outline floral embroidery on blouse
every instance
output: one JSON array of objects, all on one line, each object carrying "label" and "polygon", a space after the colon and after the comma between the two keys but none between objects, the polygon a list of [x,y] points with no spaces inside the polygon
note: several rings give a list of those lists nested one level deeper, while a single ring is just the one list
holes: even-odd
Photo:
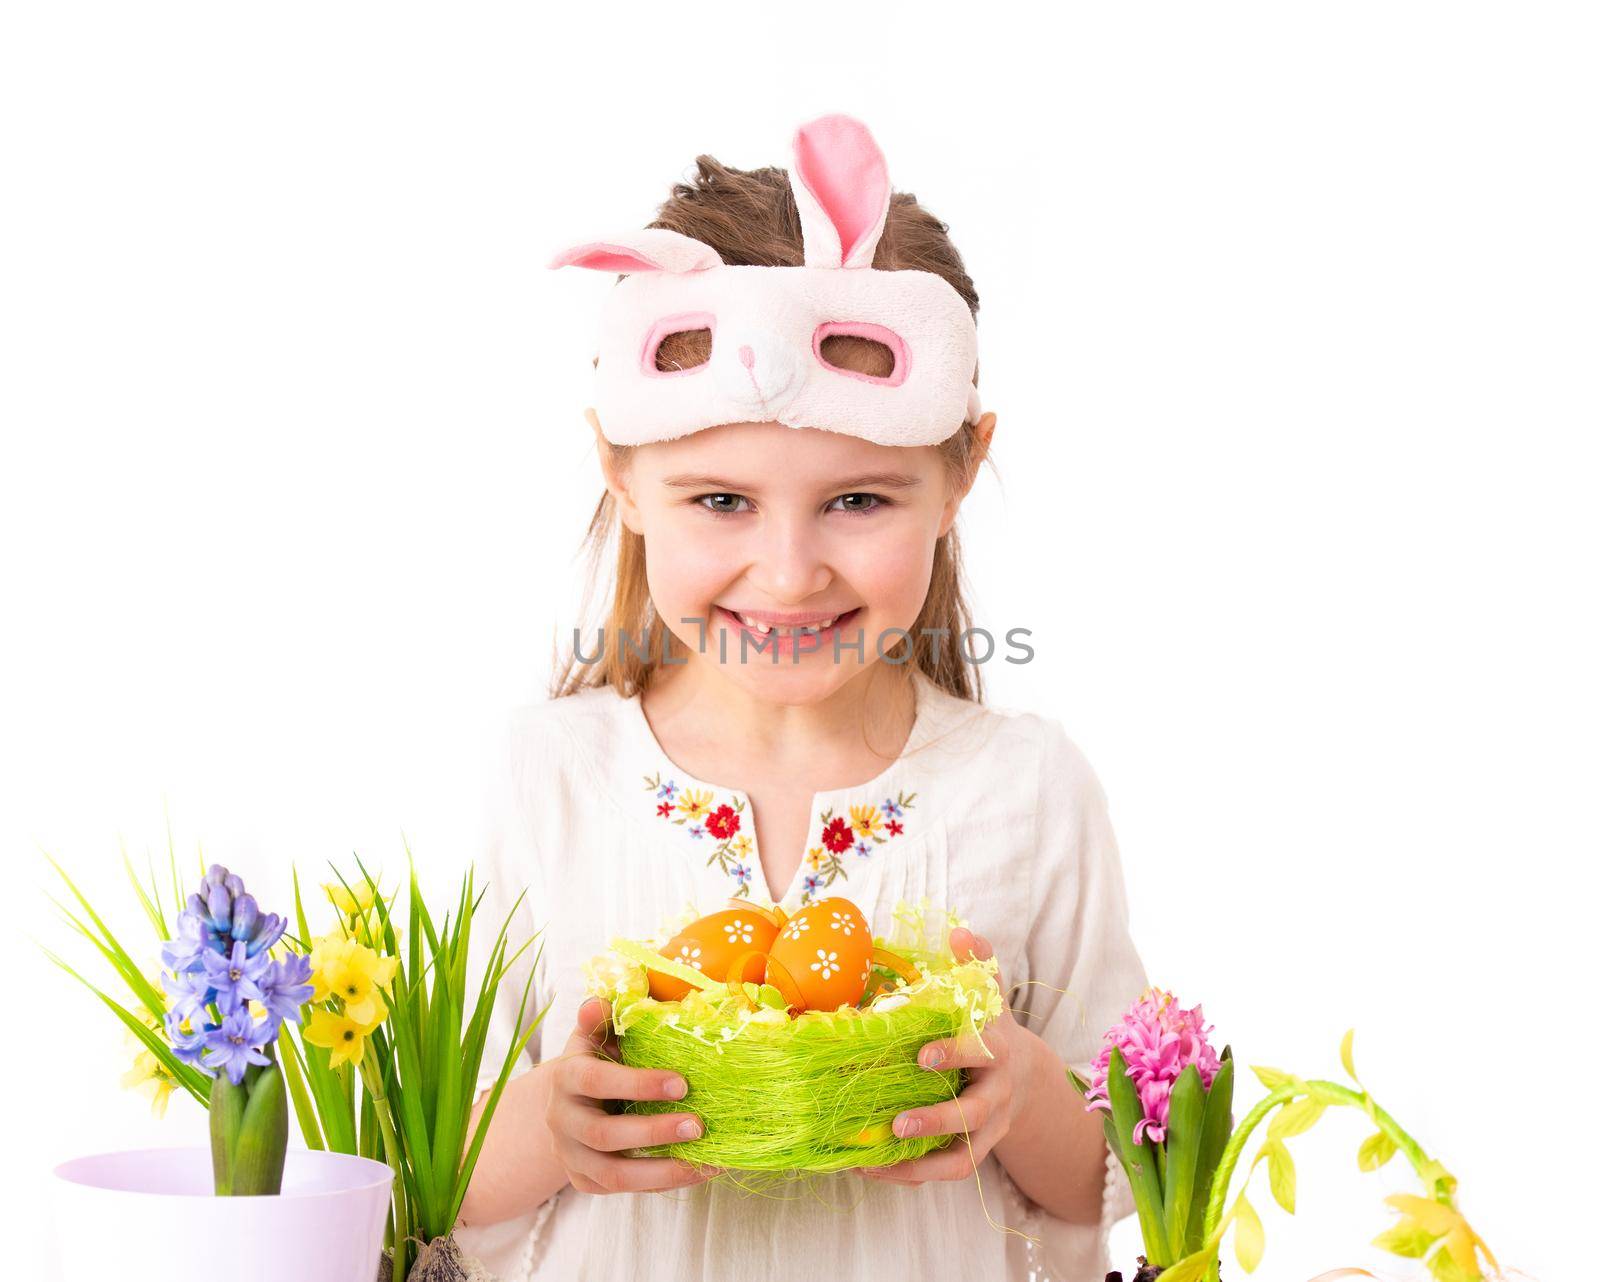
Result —
[{"label": "floral embroidery on blouse", "polygon": [[[712,848],[705,864],[717,864],[733,883],[732,897],[750,897],[757,849],[751,834],[742,830],[746,802],[736,796],[720,802],[713,791],[679,787],[676,781],[657,774],[644,776],[644,788],[652,794],[657,816],[683,828],[693,840],[711,839]],[[809,848],[804,859],[809,870],[802,881],[802,903],[810,903],[837,879],[848,877],[844,856],[870,857],[875,847],[905,833],[904,812],[913,807],[917,793],[900,792],[876,805],[850,805],[848,817],[834,814],[831,806],[819,812],[821,845]]]},{"label": "floral embroidery on blouse", "polygon": [[843,856],[848,852],[859,858],[869,857],[876,846],[905,833],[904,813],[914,805],[916,793],[901,792],[877,805],[853,805],[849,807],[849,818],[834,814],[831,806],[820,812],[822,845],[808,850],[805,861],[811,870],[803,880],[802,903],[810,903],[837,879],[848,877]]},{"label": "floral embroidery on blouse", "polygon": [[755,852],[752,835],[741,831],[744,803],[738,796],[720,804],[713,793],[704,789],[679,788],[675,780],[665,780],[658,774],[644,777],[644,787],[656,797],[656,815],[684,828],[692,840],[712,839],[713,847],[706,861],[708,867],[714,862],[735,882],[734,897],[749,897]]}]

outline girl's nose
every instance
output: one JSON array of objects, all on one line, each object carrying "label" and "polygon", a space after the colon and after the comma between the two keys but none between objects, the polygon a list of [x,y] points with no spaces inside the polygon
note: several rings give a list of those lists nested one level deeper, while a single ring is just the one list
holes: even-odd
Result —
[{"label": "girl's nose", "polygon": [[831,573],[820,553],[815,535],[804,522],[775,519],[769,527],[759,560],[750,576],[756,587],[775,604],[799,604],[826,588],[831,580]]}]

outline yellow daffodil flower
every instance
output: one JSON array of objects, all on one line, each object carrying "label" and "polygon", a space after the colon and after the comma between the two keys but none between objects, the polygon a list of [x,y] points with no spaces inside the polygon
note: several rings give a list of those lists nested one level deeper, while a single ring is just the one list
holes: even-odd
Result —
[{"label": "yellow daffodil flower", "polygon": [[164,1118],[176,1082],[158,1058],[149,1049],[141,1049],[134,1059],[133,1064],[121,1077],[121,1085],[127,1089],[144,1091],[151,1096],[151,1113],[158,1118]]},{"label": "yellow daffodil flower", "polygon": [[342,958],[347,950],[358,945],[341,933],[333,933],[314,939],[310,957],[312,969],[311,982],[313,986],[312,1002],[319,1004],[328,1000],[331,994],[328,979],[331,969],[338,960]]},{"label": "yellow daffodil flower", "polygon": [[398,957],[385,957],[353,940],[345,940],[339,950],[323,954],[323,965],[313,964],[313,1000],[322,1002],[335,997],[342,1002],[345,1014],[358,1024],[371,1027],[381,1023],[388,1013],[382,996],[391,984],[398,965]]},{"label": "yellow daffodil flower", "polygon": [[361,1064],[367,1038],[374,1026],[363,1026],[348,1016],[320,1008],[313,1011],[310,1022],[303,1032],[305,1042],[328,1049],[330,1053],[330,1066],[335,1068],[347,1062],[357,1066]]},{"label": "yellow daffodil flower", "polygon": [[[173,1090],[177,1083],[164,1064],[129,1030],[125,1030],[124,1035],[126,1041],[135,1052],[131,1067],[121,1076],[121,1084],[125,1089],[145,1091],[151,1096],[151,1113],[158,1118],[164,1117]],[[161,1022],[141,1003],[134,1010],[144,1024],[153,1032],[161,1032]]]},{"label": "yellow daffodil flower", "polygon": [[375,886],[364,878],[353,880],[349,887],[339,883],[324,884],[323,888],[336,910],[346,917],[368,913],[373,908],[375,899],[380,894]]}]

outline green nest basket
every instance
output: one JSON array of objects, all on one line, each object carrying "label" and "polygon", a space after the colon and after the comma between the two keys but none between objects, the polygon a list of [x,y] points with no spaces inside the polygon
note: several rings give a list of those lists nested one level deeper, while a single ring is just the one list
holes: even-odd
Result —
[{"label": "green nest basket", "polygon": [[[633,1150],[639,1155],[675,1157],[728,1170],[760,1172],[827,1172],[906,1161],[953,1143],[954,1135],[896,1138],[891,1123],[901,1111],[954,1099],[967,1084],[965,1070],[925,1070],[916,1061],[923,1044],[945,1038],[974,1038],[1002,1009],[995,959],[955,961],[948,943],[950,929],[963,923],[953,913],[931,922],[925,900],[919,907],[896,906],[892,935],[873,939],[913,964],[919,977],[910,983],[882,968],[874,970],[861,1006],[789,1015],[783,996],[771,985],[716,983],[663,957],[655,950],[698,914],[688,913],[657,940],[612,940],[611,950],[587,963],[588,995],[609,999],[623,1063],[633,1067],[672,1070],[684,1076],[690,1090],[683,1101],[626,1101],[623,1110],[633,1113],[693,1112],[703,1120],[704,1134],[697,1140]],[[648,968],[674,975],[695,986],[682,1000],[662,1001],[649,996]]]}]

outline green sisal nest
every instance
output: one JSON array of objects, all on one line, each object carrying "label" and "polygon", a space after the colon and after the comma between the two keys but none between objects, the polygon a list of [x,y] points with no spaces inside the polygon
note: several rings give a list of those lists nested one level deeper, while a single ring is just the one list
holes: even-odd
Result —
[{"label": "green sisal nest", "polygon": [[[912,963],[919,975],[911,984],[883,968],[874,968],[861,1006],[788,1014],[783,996],[771,985],[717,983],[655,952],[696,914],[688,914],[656,940],[612,940],[611,950],[587,963],[588,995],[609,999],[622,1060],[627,1066],[678,1071],[690,1087],[683,1101],[625,1101],[624,1110],[633,1113],[693,1112],[703,1120],[701,1139],[633,1150],[643,1156],[667,1155],[736,1172],[832,1172],[859,1166],[881,1166],[918,1157],[954,1142],[954,1135],[894,1137],[892,1120],[903,1111],[952,1099],[966,1086],[965,1070],[924,1070],[916,1061],[923,1044],[945,1038],[974,1038],[1002,1009],[995,959],[956,961],[950,953],[949,930],[963,923],[952,913],[930,922],[925,900],[919,907],[896,906],[893,933],[873,941]],[[660,1001],[649,996],[647,965],[689,982],[695,989],[681,1000]]]}]

